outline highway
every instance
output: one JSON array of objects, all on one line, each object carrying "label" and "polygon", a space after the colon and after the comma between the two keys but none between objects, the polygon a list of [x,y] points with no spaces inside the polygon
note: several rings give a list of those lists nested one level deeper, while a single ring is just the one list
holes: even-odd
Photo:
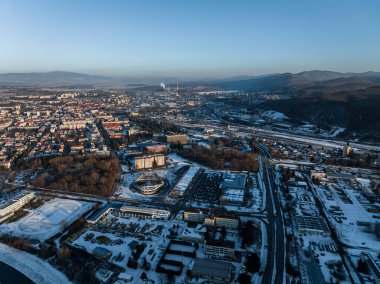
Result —
[{"label": "highway", "polygon": [[285,239],[283,219],[281,207],[277,191],[277,186],[273,178],[273,174],[268,159],[264,157],[261,158],[262,164],[262,169],[263,179],[266,190],[266,205],[265,205],[268,216],[269,225],[267,227],[268,251],[266,270],[263,275],[262,283],[269,283],[282,284],[284,280],[285,252]]}]

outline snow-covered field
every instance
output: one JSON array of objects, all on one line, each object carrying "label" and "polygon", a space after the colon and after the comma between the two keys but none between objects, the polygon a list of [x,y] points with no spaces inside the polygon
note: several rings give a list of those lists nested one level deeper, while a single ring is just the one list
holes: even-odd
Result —
[{"label": "snow-covered field", "polygon": [[341,218],[341,223],[338,223],[330,213],[329,215],[330,219],[336,227],[342,241],[350,245],[361,247],[376,248],[380,248],[380,241],[376,237],[374,233],[370,233],[366,227],[358,225],[358,221],[367,222],[376,222],[377,219],[373,218],[374,213],[371,213],[366,210],[359,201],[360,193],[348,187],[344,182],[340,182],[340,184],[352,202],[352,204],[343,202],[337,193],[337,191],[331,186],[329,189],[333,196],[333,200],[328,200],[324,192],[325,190],[319,187],[316,187],[318,194],[322,198],[326,208],[331,208],[331,206],[339,206],[345,219]]},{"label": "snow-covered field", "polygon": [[186,159],[174,153],[170,153],[167,157],[168,157],[168,160],[172,163],[180,165],[191,165],[205,168],[208,168],[192,161]]},{"label": "snow-covered field", "polygon": [[268,110],[264,112],[263,112],[262,116],[273,120],[283,120],[287,119],[287,116],[284,114],[280,112],[277,112],[272,110]]},{"label": "snow-covered field", "polygon": [[[170,240],[164,236],[168,235],[168,231],[174,224],[178,224],[180,226],[177,230],[180,235],[185,227],[187,223],[170,220],[166,222],[158,220],[144,220],[137,218],[126,219],[126,218],[117,217],[110,215],[107,219],[117,218],[117,221],[128,225],[131,224],[138,224],[138,228],[136,232],[139,231],[147,224],[152,226],[145,234],[152,239],[143,241],[148,245],[139,257],[140,263],[145,256],[152,266],[152,270],[145,271],[149,279],[153,280],[157,283],[164,283],[158,279],[162,276],[154,271],[154,270],[166,247]],[[105,236],[109,238],[113,241],[121,238],[117,236],[118,231],[117,230],[107,233],[102,233],[95,230],[87,229],[81,236],[72,242],[71,244],[80,248],[84,248],[91,254],[96,247],[102,247],[113,252],[110,261],[120,266],[128,269],[128,273],[133,275],[133,281],[129,283],[135,284],[142,283],[140,277],[141,273],[145,270],[141,268],[134,270],[127,267],[128,258],[132,255],[132,251],[129,245],[133,240],[142,243],[137,237],[121,237],[124,242],[120,244],[103,244],[93,243],[90,241],[86,241],[85,238],[88,233],[93,233],[94,235],[93,239],[99,236]],[[159,235],[150,234],[157,226],[163,226],[163,229]],[[120,253],[125,257],[120,261],[115,260],[115,257]],[[155,251],[152,253],[148,252],[151,250]]]},{"label": "snow-covered field", "polygon": [[[328,237],[314,236],[304,236],[303,239],[304,242],[303,245],[304,250],[312,251],[314,258],[319,260],[319,265],[322,271],[324,278],[327,283],[330,279],[337,280],[334,276],[333,268],[329,268],[329,264],[332,266],[338,263],[342,263],[342,260],[338,252],[338,249],[334,242]],[[343,266],[342,271],[346,278],[345,280],[340,280],[339,283],[346,284],[351,283],[349,279],[349,274]]]},{"label": "snow-covered field", "polygon": [[92,205],[91,203],[72,200],[55,198],[55,199],[49,201],[40,207],[34,210],[24,217],[17,221],[12,223],[0,225],[0,232],[21,237],[43,241],[50,238],[72,223],[84,213],[91,209]]},{"label": "snow-covered field", "polygon": [[40,284],[62,284],[71,283],[64,275],[53,267],[48,263],[44,261],[33,255],[27,253],[7,246],[3,244],[0,244],[0,261],[5,263],[9,265],[24,274],[34,282]]}]

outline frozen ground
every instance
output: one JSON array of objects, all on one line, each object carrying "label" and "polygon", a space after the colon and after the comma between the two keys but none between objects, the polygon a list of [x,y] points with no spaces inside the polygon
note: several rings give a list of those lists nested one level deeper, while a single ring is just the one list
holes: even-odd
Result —
[{"label": "frozen ground", "polygon": [[7,246],[3,244],[0,244],[0,261],[4,262],[22,273],[32,280],[34,282],[40,284],[62,284],[71,283],[64,275],[53,267],[48,263],[44,261],[33,255],[27,253]]},{"label": "frozen ground", "polygon": [[83,202],[72,200],[55,198],[55,199],[49,201],[40,207],[30,212],[29,214],[17,221],[12,223],[0,225],[0,232],[21,237],[43,241],[48,239],[57,234],[87,211],[91,209],[92,205],[91,203]]}]

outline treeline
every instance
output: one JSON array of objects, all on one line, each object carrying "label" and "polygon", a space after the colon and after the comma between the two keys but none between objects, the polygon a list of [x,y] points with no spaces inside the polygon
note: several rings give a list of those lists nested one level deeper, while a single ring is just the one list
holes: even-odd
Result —
[{"label": "treeline", "polygon": [[237,148],[241,146],[241,142],[237,140],[232,139],[227,137],[216,137],[211,140],[212,144],[218,147],[218,148],[227,147],[233,148],[235,147]]},{"label": "treeline", "polygon": [[140,126],[143,131],[145,131],[149,133],[162,133],[166,134],[173,133],[187,133],[181,127],[173,123],[168,122],[164,121],[159,122],[151,119],[145,119],[140,118],[136,119],[130,119],[135,122]]},{"label": "treeline", "polygon": [[328,158],[325,160],[325,164],[345,167],[349,167],[370,168],[375,168],[379,169],[379,166],[373,164],[373,161],[379,157],[374,155],[373,156],[369,155],[361,156],[354,154],[349,153],[351,155],[347,158],[336,158],[332,157]]},{"label": "treeline", "polygon": [[69,156],[39,159],[39,158],[28,161],[29,167],[33,169],[38,169],[38,175],[33,182],[33,185],[37,187],[47,188],[72,192],[76,192],[106,196],[112,193],[112,189],[119,172],[119,160],[115,157],[102,157],[90,155],[77,155],[73,156]]},{"label": "treeline", "polygon": [[254,172],[258,172],[258,163],[256,154],[240,152],[239,150],[231,149],[221,149],[213,148],[209,149],[204,147],[198,147],[194,149],[184,149],[178,152],[179,155],[185,158],[204,165],[210,168],[220,170],[245,171]]}]

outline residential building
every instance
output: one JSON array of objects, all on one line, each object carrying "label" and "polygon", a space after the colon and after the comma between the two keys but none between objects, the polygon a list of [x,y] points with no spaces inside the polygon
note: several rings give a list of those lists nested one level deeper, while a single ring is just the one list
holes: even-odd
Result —
[{"label": "residential building", "polygon": [[205,243],[204,248],[204,252],[207,257],[218,259],[233,259],[234,257],[234,250],[235,244],[233,241],[215,240],[211,240],[206,240]]}]

